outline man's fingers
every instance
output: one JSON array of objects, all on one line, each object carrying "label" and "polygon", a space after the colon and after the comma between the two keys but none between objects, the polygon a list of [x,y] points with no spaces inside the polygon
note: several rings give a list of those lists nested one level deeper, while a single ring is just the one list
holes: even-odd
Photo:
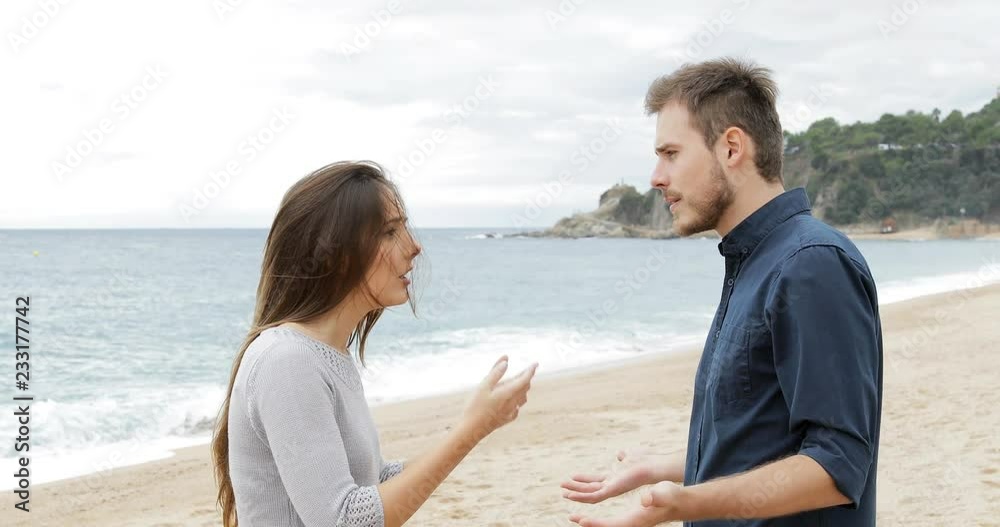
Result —
[{"label": "man's fingers", "polygon": [[602,501],[606,498],[602,493],[594,492],[581,492],[567,491],[563,493],[563,498],[576,502],[590,504],[595,504]]},{"label": "man's fingers", "polygon": [[601,489],[603,486],[603,482],[592,482],[570,481],[566,481],[561,484],[561,487],[567,490],[577,492],[585,493],[594,492]]},{"label": "man's fingers", "polygon": [[569,520],[584,527],[652,527],[662,522],[661,518],[657,517],[655,510],[644,510],[633,511],[621,517],[610,519],[587,518],[581,514],[571,514]]},{"label": "man's fingers", "polygon": [[603,520],[588,518],[580,514],[574,514],[570,516],[570,521],[578,524],[582,527],[612,527],[616,525]]},{"label": "man's fingers", "polygon": [[606,475],[588,474],[576,474],[572,476],[572,480],[580,482],[601,482],[605,481],[607,477]]},{"label": "man's fingers", "polygon": [[644,490],[641,494],[641,498],[640,500],[643,507],[650,507],[654,505],[652,494],[649,490]]},{"label": "man's fingers", "polygon": [[668,482],[660,482],[642,493],[641,501],[644,507],[659,507],[668,505],[675,489],[675,484]]}]

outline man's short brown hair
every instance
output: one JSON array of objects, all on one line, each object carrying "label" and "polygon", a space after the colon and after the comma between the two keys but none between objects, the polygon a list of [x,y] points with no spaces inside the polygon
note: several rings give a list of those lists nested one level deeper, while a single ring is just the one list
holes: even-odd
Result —
[{"label": "man's short brown hair", "polygon": [[750,61],[731,58],[721,58],[694,64],[685,64],[671,74],[660,77],[651,84],[645,99],[645,108],[648,114],[657,114],[669,101],[685,104],[692,117],[692,124],[703,136],[710,150],[720,135],[730,126],[739,127],[751,137],[755,145],[754,163],[762,177],[768,181],[782,181],[783,134],[776,108],[777,88],[769,69],[757,65]]}]

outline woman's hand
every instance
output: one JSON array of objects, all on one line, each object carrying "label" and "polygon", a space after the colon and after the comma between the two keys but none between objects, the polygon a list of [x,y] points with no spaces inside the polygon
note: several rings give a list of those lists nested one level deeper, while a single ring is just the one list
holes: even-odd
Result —
[{"label": "woman's hand", "polygon": [[526,403],[531,381],[537,367],[536,362],[513,378],[500,382],[508,367],[507,356],[502,356],[477,388],[467,405],[463,418],[463,425],[468,426],[479,440],[517,418],[520,407]]},{"label": "woman's hand", "polygon": [[400,474],[379,485],[379,492],[384,506],[386,527],[402,527],[479,441],[501,426],[514,420],[517,416],[519,407],[527,401],[527,395],[537,364],[532,365],[519,375],[504,382],[500,381],[507,369],[507,357],[503,356],[476,389],[469,401],[459,426],[433,445],[430,451],[408,464]]}]

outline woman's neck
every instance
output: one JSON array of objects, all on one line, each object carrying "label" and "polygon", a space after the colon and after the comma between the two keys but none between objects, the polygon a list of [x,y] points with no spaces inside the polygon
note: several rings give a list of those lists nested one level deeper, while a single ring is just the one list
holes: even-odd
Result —
[{"label": "woman's neck", "polygon": [[370,311],[362,309],[354,300],[348,300],[324,314],[307,322],[291,322],[285,323],[312,337],[333,347],[342,352],[347,353],[348,341],[362,319]]}]

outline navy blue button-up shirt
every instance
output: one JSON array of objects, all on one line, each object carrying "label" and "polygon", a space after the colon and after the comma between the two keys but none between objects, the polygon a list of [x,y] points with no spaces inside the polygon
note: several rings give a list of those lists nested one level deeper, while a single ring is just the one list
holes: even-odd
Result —
[{"label": "navy blue button-up shirt", "polygon": [[722,294],[697,372],[685,470],[685,486],[744,472],[788,456],[801,453],[815,460],[830,474],[840,492],[852,503],[766,520],[743,520],[756,517],[756,508],[783,485],[777,480],[773,489],[760,489],[741,504],[739,518],[685,524],[691,526],[875,526],[876,472],[882,396],[882,338],[875,284],[862,254],[846,236],[812,216],[805,190],[800,188],[782,193],[749,216],[722,239],[718,250],[726,258]]}]

